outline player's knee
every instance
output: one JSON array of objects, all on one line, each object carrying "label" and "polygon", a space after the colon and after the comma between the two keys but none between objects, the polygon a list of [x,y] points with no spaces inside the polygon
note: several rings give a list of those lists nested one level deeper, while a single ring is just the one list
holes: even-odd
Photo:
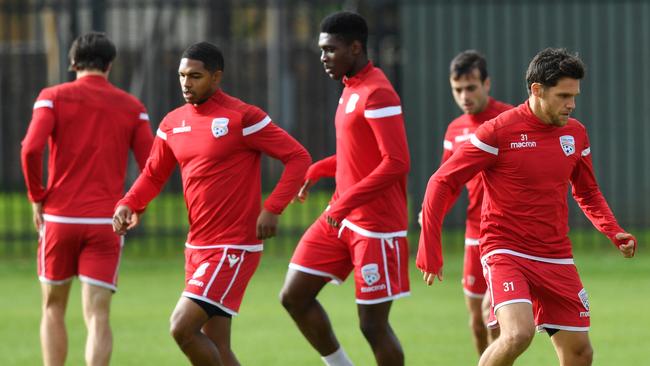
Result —
[{"label": "player's knee", "polygon": [[588,344],[582,347],[581,347],[575,351],[573,356],[574,362],[570,363],[579,366],[591,366],[593,359],[593,348]]},{"label": "player's knee", "polygon": [[499,338],[501,343],[508,349],[516,353],[520,353],[524,351],[530,344],[534,336],[534,329],[530,330],[526,329],[517,330],[511,331],[506,334],[502,333]]},{"label": "player's knee", "polygon": [[194,334],[193,330],[183,324],[180,320],[173,316],[171,317],[170,324],[170,333],[176,342],[181,348],[185,345],[190,342]]},{"label": "player's knee", "polygon": [[285,287],[280,291],[279,298],[282,305],[289,313],[300,311],[300,309],[305,307],[305,301],[298,296],[289,288]]},{"label": "player's knee", "polygon": [[377,341],[381,337],[385,336],[388,331],[387,325],[372,321],[362,321],[360,324],[361,331],[364,336],[371,344]]}]

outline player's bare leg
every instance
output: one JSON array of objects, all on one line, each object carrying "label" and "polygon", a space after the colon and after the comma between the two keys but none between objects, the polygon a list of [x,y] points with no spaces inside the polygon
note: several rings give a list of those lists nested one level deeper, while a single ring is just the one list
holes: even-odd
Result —
[{"label": "player's bare leg", "polygon": [[488,343],[488,332],[483,314],[483,298],[473,297],[465,295],[465,301],[469,314],[469,326],[471,330],[475,347],[479,355],[481,355],[487,347]]},{"label": "player's bare leg", "polygon": [[530,344],[533,338],[535,331],[534,319],[532,309],[532,305],[528,303],[513,303],[499,308],[496,315],[501,329],[501,334],[484,352],[479,361],[479,366],[508,366],[513,364],[517,357],[523,353]]},{"label": "player's bare leg", "polygon": [[110,306],[113,292],[107,288],[101,287],[86,283],[82,281],[82,305],[84,318],[88,333],[86,342],[85,355],[86,364],[90,366],[99,366],[108,365],[110,360],[113,342],[112,333],[109,320]]},{"label": "player's bare leg", "polygon": [[588,332],[579,332],[560,330],[551,337],[552,342],[554,346],[560,362],[560,366],[588,366],[592,364],[593,354],[593,350],[588,336]]},{"label": "player's bare leg", "polygon": [[358,313],[360,321],[360,327],[366,339],[369,343],[373,351],[378,366],[397,366],[404,365],[404,354],[400,343],[389,323],[389,315],[392,301],[370,305],[358,305]]},{"label": "player's bare leg", "polygon": [[223,366],[218,349],[214,342],[200,330],[208,322],[209,317],[201,307],[188,298],[181,297],[178,302],[170,320],[170,332],[181,349],[185,354],[193,365],[200,366]]},{"label": "player's bare leg", "polygon": [[319,352],[321,356],[326,356],[331,354],[338,350],[340,346],[334,334],[329,318],[320,303],[316,300],[316,296],[329,280],[328,278],[317,276],[294,270],[289,269],[280,296],[281,303],[288,312],[302,333],[312,346]]},{"label": "player's bare leg", "polygon": [[[490,296],[486,293],[483,298],[482,309],[483,317],[483,321],[486,327],[489,321],[489,316],[491,309],[491,301]],[[500,327],[495,327],[493,328],[487,328],[487,345],[493,343],[498,337],[500,333]]]},{"label": "player's bare leg", "polygon": [[65,315],[70,289],[71,281],[60,285],[41,283],[42,295],[42,315],[40,327],[40,335],[43,359],[44,366],[63,366],[67,355],[67,333],[65,323]]},{"label": "player's bare leg", "polygon": [[231,329],[232,319],[222,316],[217,315],[210,318],[206,324],[202,327],[202,332],[210,338],[210,339],[217,347],[224,366],[239,366],[240,364],[237,359],[231,348]]}]

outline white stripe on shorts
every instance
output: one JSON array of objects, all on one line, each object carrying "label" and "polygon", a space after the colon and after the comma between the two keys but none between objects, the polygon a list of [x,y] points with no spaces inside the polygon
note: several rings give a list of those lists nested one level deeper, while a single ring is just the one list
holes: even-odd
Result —
[{"label": "white stripe on shorts", "polygon": [[206,287],[202,296],[207,298],[207,295],[212,284],[216,278],[216,277],[226,258],[228,249],[227,248],[222,252],[222,257],[219,263]]},{"label": "white stripe on shorts", "polygon": [[236,279],[241,266],[244,261],[245,251],[242,251],[242,253],[237,267],[228,286],[224,292],[220,300],[221,303],[224,303],[224,300],[226,296],[227,295]]}]

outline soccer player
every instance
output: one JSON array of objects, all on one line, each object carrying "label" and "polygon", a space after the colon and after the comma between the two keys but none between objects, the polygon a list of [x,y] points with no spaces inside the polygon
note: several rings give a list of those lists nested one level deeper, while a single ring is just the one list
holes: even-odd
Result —
[{"label": "soccer player", "polygon": [[[125,197],[119,202],[114,215],[114,229],[121,234],[138,224],[138,216],[160,191],[176,165],[180,166],[190,227],[185,249],[185,288],[171,317],[171,333],[180,348],[194,365],[239,365],[230,345],[231,317],[237,314],[247,285],[259,263],[263,246],[262,240],[275,236],[279,216],[299,190],[305,173],[311,162],[309,154],[296,140],[272,122],[270,117],[258,107],[247,104],[225,93],[220,88],[224,67],[224,57],[217,47],[206,41],[189,46],[182,55],[178,71],[182,91],[186,104],[168,113],[161,123],[145,168]],[[282,161],[285,167],[282,177],[262,207],[260,159],[263,153]]]},{"label": "soccer player", "polygon": [[[109,312],[112,295],[116,290],[118,269],[122,245],[121,238],[113,232],[111,216],[115,204],[122,195],[129,149],[133,150],[138,165],[143,168],[154,138],[145,108],[136,98],[112,85],[107,79],[116,53],[115,45],[102,33],[89,33],[76,38],[69,51],[70,69],[76,72],[76,80],[44,89],[39,94],[33,108],[33,116],[22,144],[21,159],[29,198],[32,203],[34,224],[39,234],[37,268],[42,290],[42,317],[40,331],[44,365],[64,365],[67,353],[67,334],[64,319],[72,278],[77,275],[81,282],[83,313],[88,333],[86,343],[85,358],[88,365],[105,365],[109,363],[112,347],[112,334],[109,322]],[[42,167],[45,142],[49,140],[48,187],[43,187]]]},{"label": "soccer player", "polygon": [[[461,145],[467,142],[481,124],[512,108],[512,106],[498,101],[489,96],[491,82],[487,70],[487,63],[483,55],[474,50],[468,50],[458,54],[451,62],[450,69],[450,82],[452,93],[457,104],[464,113],[450,123],[445,134],[441,164],[444,164]],[[465,302],[470,315],[469,323],[472,333],[474,343],[479,355],[484,351],[488,344],[498,336],[498,328],[487,329],[486,324],[490,305],[489,298],[485,296],[487,285],[484,279],[480,260],[479,245],[479,230],[481,215],[481,208],[483,197],[483,186],[480,174],[469,180],[465,185],[468,192],[468,201],[465,238],[465,249],[462,284],[465,296]]]},{"label": "soccer player", "polygon": [[351,365],[351,361],[337,341],[326,313],[315,298],[327,282],[341,283],[353,270],[356,287],[356,299],[361,329],[372,349],[378,365],[403,365],[404,357],[401,346],[388,321],[392,300],[409,295],[408,266],[406,181],[410,163],[400,100],[384,73],[368,60],[366,47],[368,30],[365,19],[358,14],[338,11],[322,20],[319,41],[322,62],[326,73],[334,80],[343,80],[344,87],[335,117],[336,133],[336,154],[311,165],[297,200],[304,201],[311,186],[322,177],[335,177],[336,189],[327,209],[305,233],[294,252],[281,295],[281,301],[305,337],[320,354],[326,365]]},{"label": "soccer player", "polygon": [[584,72],[582,60],[564,50],[548,48],[538,53],[531,62],[526,75],[529,97],[526,102],[481,125],[468,144],[464,144],[429,180],[423,205],[423,226],[416,264],[423,273],[425,282],[431,286],[436,277],[442,280],[441,227],[445,209],[461,186],[477,174],[481,174],[485,190],[482,215],[480,248],[484,272],[492,302],[489,326],[500,325],[500,335],[482,354],[478,365],[511,365],[531,342],[535,328],[550,335],[561,365],[591,365],[593,351],[588,336],[590,321],[589,302],[573,261],[571,244],[568,235],[568,211],[566,194],[570,182],[573,195],[581,208],[597,229],[608,237],[626,258],[633,257],[637,240],[619,226],[597,185],[593,170],[590,145],[585,127],[578,121],[569,117],[575,108]]}]

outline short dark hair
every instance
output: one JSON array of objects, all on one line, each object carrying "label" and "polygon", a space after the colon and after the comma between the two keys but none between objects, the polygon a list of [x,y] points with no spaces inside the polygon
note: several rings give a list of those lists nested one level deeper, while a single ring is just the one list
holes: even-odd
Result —
[{"label": "short dark hair", "polygon": [[326,33],[334,35],[344,40],[347,44],[351,44],[355,40],[360,42],[364,53],[367,53],[368,27],[365,19],[360,15],[356,13],[344,11],[340,11],[329,15],[322,20],[320,27],[322,33]]},{"label": "short dark hair", "polygon": [[475,50],[467,50],[460,53],[453,58],[450,64],[450,75],[453,79],[457,79],[462,76],[471,74],[474,69],[478,69],[480,73],[480,77],[481,81],[485,81],[488,76],[486,59],[481,53]]},{"label": "short dark hair", "polygon": [[533,83],[539,83],[547,87],[551,87],[556,86],[560,78],[567,77],[574,79],[583,79],[585,72],[585,65],[576,54],[570,54],[565,48],[546,48],[538,53],[532,60],[529,65],[526,73],[526,77],[528,90],[530,93],[530,88]]},{"label": "short dark hair", "polygon": [[204,64],[205,69],[211,72],[220,71],[224,71],[224,58],[221,50],[216,46],[208,42],[199,42],[188,47],[183,53],[181,58],[185,58],[202,61]]},{"label": "short dark hair", "polygon": [[78,37],[74,40],[69,51],[69,58],[71,62],[71,70],[86,70],[90,69],[99,70],[103,72],[107,71],[111,63],[115,58],[117,53],[116,48],[112,41],[107,37],[105,33],[99,32],[89,32]]}]

